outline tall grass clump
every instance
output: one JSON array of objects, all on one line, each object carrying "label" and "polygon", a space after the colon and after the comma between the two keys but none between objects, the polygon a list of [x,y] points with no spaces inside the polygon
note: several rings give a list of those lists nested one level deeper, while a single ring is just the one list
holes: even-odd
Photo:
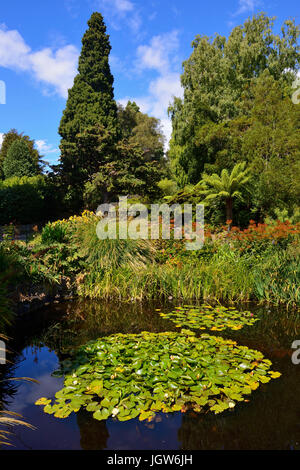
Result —
[{"label": "tall grass clump", "polygon": [[[252,221],[247,229],[243,230],[233,226],[229,232],[227,227],[205,227],[205,244],[201,250],[193,251],[186,250],[186,240],[160,240],[99,239],[96,230],[99,219],[94,213],[86,211],[81,215],[48,224],[40,236],[32,245],[35,263],[31,264],[26,261],[23,269],[30,265],[31,278],[37,269],[41,274],[46,270],[48,275],[67,276],[79,295],[87,298],[102,299],[134,300],[159,299],[169,298],[187,300],[209,299],[230,302],[246,301],[250,300],[295,306],[300,304],[299,273],[299,250],[300,224],[292,224],[288,222],[278,222],[271,224],[256,224]],[[19,254],[28,248],[18,247]],[[22,259],[28,259],[26,252]],[[119,228],[116,222],[117,232]]]},{"label": "tall grass clump", "polygon": [[247,269],[246,263],[241,259],[236,259],[230,264],[223,258],[189,264],[187,263],[181,266],[173,266],[153,264],[133,270],[126,266],[120,268],[110,273],[98,274],[93,277],[88,277],[79,287],[79,292],[81,296],[92,298],[135,300],[158,299],[166,299],[170,297],[174,299],[183,300],[217,299],[227,301],[250,300],[252,288],[252,278]]},{"label": "tall grass clump", "polygon": [[300,245],[292,244],[285,250],[277,250],[272,254],[261,257],[259,262],[253,269],[255,296],[260,300],[264,300],[273,304],[277,305],[285,303],[287,305],[300,305]]},{"label": "tall grass clump", "polygon": [[[0,411],[0,427],[1,425],[0,434],[0,445],[11,445],[9,441],[10,435],[11,437],[12,432],[8,430],[16,426],[22,425],[33,430],[36,428],[23,420],[21,415],[13,412],[5,411]],[[5,429],[1,428],[4,427]]]},{"label": "tall grass clump", "polygon": [[76,230],[73,236],[73,240],[78,247],[81,256],[85,258],[87,266],[89,271],[95,274],[104,270],[111,272],[123,266],[127,266],[133,269],[144,267],[153,261],[154,253],[154,246],[149,240],[110,239],[100,240],[97,235],[96,229],[99,218],[92,214],[82,217],[81,221],[77,224]]}]

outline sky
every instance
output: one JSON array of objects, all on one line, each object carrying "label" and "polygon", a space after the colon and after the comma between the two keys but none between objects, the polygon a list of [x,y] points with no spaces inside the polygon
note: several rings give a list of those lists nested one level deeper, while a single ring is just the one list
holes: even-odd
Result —
[{"label": "sky", "polygon": [[191,43],[197,34],[211,36],[216,33],[227,36],[234,27],[242,23],[250,16],[262,11],[276,17],[275,30],[279,31],[284,20],[294,18],[299,25],[299,0],[210,0],[80,0],[12,0],[8,2],[0,0],[0,146],[4,132],[14,128],[35,140],[36,146],[46,161],[52,164],[58,162],[60,137],[58,133],[58,126],[66,103],[67,93],[77,72],[78,57],[80,53],[82,36],[87,28],[87,22],[93,11],[100,11],[104,17],[112,48],[110,59],[111,69],[115,79],[114,86],[116,100],[124,105],[129,99],[136,101],[142,111],[160,119],[167,143],[171,133],[171,124],[168,118],[167,109],[174,96],[183,96],[180,81],[182,62],[188,58],[192,52]]}]

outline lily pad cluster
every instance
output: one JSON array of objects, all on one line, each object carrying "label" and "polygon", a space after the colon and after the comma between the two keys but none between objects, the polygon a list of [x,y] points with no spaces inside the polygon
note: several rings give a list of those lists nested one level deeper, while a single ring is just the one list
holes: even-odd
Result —
[{"label": "lily pad cluster", "polygon": [[271,363],[261,352],[237,345],[234,341],[203,334],[199,337],[189,330],[179,332],[128,334],[117,334],[90,342],[80,348],[72,361],[68,360],[63,363],[62,369],[54,375],[65,375],[64,387],[56,393],[54,401],[44,398],[39,399],[35,404],[44,406],[44,411],[58,418],[66,418],[72,412],[78,412],[82,407],[93,414],[94,419],[101,420],[113,417],[121,421],[126,421],[137,417],[141,420],[152,420],[157,412],[168,412],[193,410],[198,412],[210,410],[216,414],[235,407],[237,402],[247,401],[247,397],[262,383],[267,383],[273,378],[279,377],[280,373],[270,371]]},{"label": "lily pad cluster", "polygon": [[187,327],[187,328],[204,330],[208,329],[212,331],[222,331],[228,328],[234,330],[239,330],[245,326],[253,325],[258,320],[250,311],[239,311],[232,307],[227,308],[221,305],[214,307],[207,305],[198,306],[181,306],[169,313],[163,313],[158,309],[160,315],[164,318],[172,320],[178,328]]}]

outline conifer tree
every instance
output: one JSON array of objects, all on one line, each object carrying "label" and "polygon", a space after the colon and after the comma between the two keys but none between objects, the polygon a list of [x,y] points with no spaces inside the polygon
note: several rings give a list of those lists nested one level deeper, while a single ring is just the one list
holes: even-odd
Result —
[{"label": "conifer tree", "polygon": [[23,140],[26,144],[28,148],[35,166],[34,174],[41,173],[41,166],[43,163],[41,159],[41,156],[38,151],[35,147],[35,141],[28,136],[23,133],[19,133],[16,129],[11,129],[3,135],[3,140],[2,145],[0,151],[0,179],[4,179],[3,167],[3,163],[8,153],[10,147],[15,140]]},{"label": "conifer tree", "polygon": [[100,13],[93,13],[88,23],[89,28],[84,35],[82,41],[82,50],[79,59],[78,73],[74,80],[73,87],[69,90],[67,103],[60,123],[59,132],[62,138],[60,146],[61,152],[61,174],[65,182],[71,190],[73,198],[78,199],[76,203],[80,205],[81,191],[85,182],[89,180],[99,169],[101,165],[114,159],[114,145],[118,138],[117,107],[114,98],[113,79],[109,64],[109,55],[111,48],[103,17]]},{"label": "conifer tree", "polygon": [[16,139],[11,145],[9,149],[6,157],[3,163],[3,167],[4,177],[7,179],[13,177],[21,177],[26,176],[30,177],[38,174],[37,167],[33,159],[27,144],[23,139]]}]

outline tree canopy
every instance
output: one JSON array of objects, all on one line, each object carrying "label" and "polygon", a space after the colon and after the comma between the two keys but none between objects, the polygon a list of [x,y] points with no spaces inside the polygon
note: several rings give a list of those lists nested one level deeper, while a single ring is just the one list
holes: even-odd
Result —
[{"label": "tree canopy", "polygon": [[109,64],[109,56],[111,48],[109,38],[101,13],[93,13],[88,23],[89,27],[82,39],[82,49],[79,59],[78,73],[74,80],[73,87],[69,90],[67,103],[60,123],[59,132],[62,138],[60,146],[61,152],[61,173],[66,183],[73,188],[80,188],[99,168],[101,164],[114,159],[113,146],[119,135],[117,117],[117,107],[114,98],[113,79]]},{"label": "tree canopy", "polygon": [[13,177],[21,177],[25,176],[30,177],[38,174],[36,163],[33,161],[31,153],[26,142],[22,139],[16,139],[10,146],[5,159],[3,163],[3,172],[6,179]]},{"label": "tree canopy", "polygon": [[227,39],[217,34],[214,39],[198,35],[192,43],[193,50],[191,56],[183,65],[184,69],[181,80],[184,91],[184,100],[176,98],[169,110],[173,125],[173,130],[169,154],[177,181],[182,186],[188,183],[197,183],[200,173],[207,169],[206,165],[214,165],[218,158],[223,167],[232,168],[234,164],[232,153],[236,152],[236,145],[240,131],[247,127],[244,118],[249,116],[251,105],[245,108],[245,101],[249,100],[249,89],[267,70],[272,81],[276,82],[280,92],[280,97],[290,94],[291,86],[300,64],[299,29],[292,20],[285,21],[279,34],[273,34],[274,19],[262,13],[246,21],[244,25],[235,27]]},{"label": "tree canopy", "polygon": [[26,144],[30,153],[33,162],[35,167],[34,174],[36,174],[40,172],[41,157],[38,151],[35,147],[35,141],[28,136],[18,132],[16,129],[12,129],[3,135],[3,140],[2,145],[0,149],[0,179],[4,177],[3,168],[3,164],[5,159],[12,144],[17,140],[23,140]]},{"label": "tree canopy", "polygon": [[137,145],[143,152],[149,161],[154,161],[152,160],[160,161],[164,154],[164,143],[165,139],[161,127],[159,119],[150,116],[144,113],[142,113],[136,103],[128,101],[126,108],[119,104],[118,109],[118,118],[121,131],[123,138],[128,139],[129,144]]}]

